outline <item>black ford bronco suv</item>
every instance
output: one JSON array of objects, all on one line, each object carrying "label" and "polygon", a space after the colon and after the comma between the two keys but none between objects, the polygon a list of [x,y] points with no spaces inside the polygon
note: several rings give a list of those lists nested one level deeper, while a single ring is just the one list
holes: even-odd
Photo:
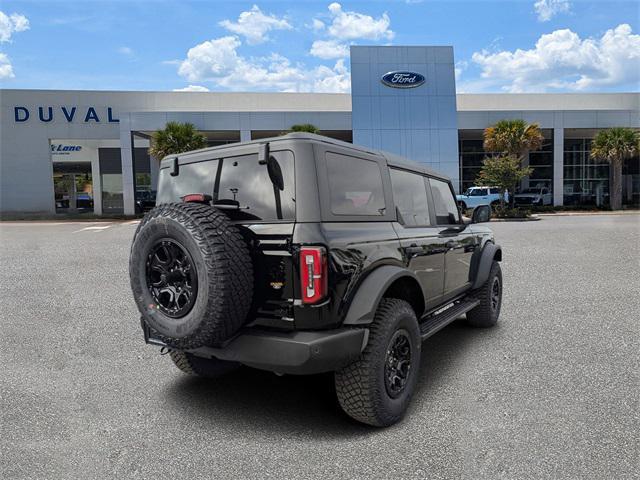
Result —
[{"label": "black ford bronco suv", "polygon": [[287,375],[335,372],[335,385],[340,406],[354,419],[377,427],[397,423],[405,412],[418,380],[422,341],[462,315],[471,326],[492,327],[498,320],[502,298],[501,251],[488,228],[476,224],[489,220],[489,206],[476,207],[471,220],[461,217],[450,181],[427,168],[394,155],[311,134],[295,133],[276,138],[215,147],[167,157],[161,161],[156,207],[144,216],[133,239],[130,262],[130,279],[146,343],[167,348],[175,365],[186,373],[214,377],[244,365]]}]

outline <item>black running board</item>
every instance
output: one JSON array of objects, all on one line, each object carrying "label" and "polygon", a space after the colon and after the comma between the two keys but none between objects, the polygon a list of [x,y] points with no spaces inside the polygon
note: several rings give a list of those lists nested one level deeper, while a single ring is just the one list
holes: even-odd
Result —
[{"label": "black running board", "polygon": [[424,340],[437,332],[458,318],[465,313],[479,305],[480,301],[476,299],[470,299],[455,303],[445,309],[424,318],[420,324],[420,328],[422,340]]}]

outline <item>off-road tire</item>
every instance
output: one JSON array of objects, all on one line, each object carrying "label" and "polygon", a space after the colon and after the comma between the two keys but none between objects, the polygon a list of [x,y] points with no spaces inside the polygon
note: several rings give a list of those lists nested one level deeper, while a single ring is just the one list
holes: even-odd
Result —
[{"label": "off-road tire", "polygon": [[[501,308],[502,300],[502,275],[500,265],[497,261],[493,261],[489,276],[486,282],[474,292],[474,297],[481,301],[478,306],[467,312],[466,317],[468,324],[475,327],[486,328],[494,326],[498,320]],[[492,290],[496,281],[499,282],[499,297],[496,309],[492,302]]]},{"label": "off-road tire", "polygon": [[[218,345],[233,336],[242,326],[245,321],[251,305],[253,292],[253,271],[251,258],[246,244],[237,227],[233,225],[224,213],[208,205],[193,203],[173,203],[159,205],[147,213],[139,225],[133,240],[129,265],[131,286],[137,306],[145,323],[154,331],[154,335],[170,347],[181,349],[196,348],[207,345]],[[147,263],[153,246],[166,239],[176,242],[190,255],[197,277],[197,291],[191,308],[184,316],[177,318],[166,315],[153,297],[147,283]]]},{"label": "off-road tire", "polygon": [[[335,373],[335,384],[338,400],[343,410],[351,417],[360,422],[374,426],[381,427],[392,425],[402,418],[408,406],[417,382],[420,362],[421,344],[420,332],[415,313],[411,306],[404,300],[384,298],[381,302],[370,328],[367,346],[355,362]],[[387,357],[387,350],[394,335],[399,330],[405,330],[409,335],[411,350],[411,362],[407,382],[400,396],[393,398],[389,395],[385,382],[385,364]]]},{"label": "off-road tire", "polygon": [[176,367],[186,374],[200,376],[210,378],[216,378],[236,370],[241,366],[239,363],[225,361],[212,358],[211,359],[199,357],[186,352],[178,351],[170,351],[169,356]]}]

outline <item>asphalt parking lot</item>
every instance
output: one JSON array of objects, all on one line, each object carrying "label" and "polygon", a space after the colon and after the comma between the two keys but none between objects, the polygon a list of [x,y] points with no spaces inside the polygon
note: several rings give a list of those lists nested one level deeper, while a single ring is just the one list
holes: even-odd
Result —
[{"label": "asphalt parking lot", "polygon": [[420,383],[408,415],[400,424],[382,431],[357,424],[341,412],[334,397],[331,375],[293,377],[246,369],[215,382],[185,376],[154,348],[144,345],[128,283],[127,260],[135,223],[0,223],[3,350],[0,354],[0,478],[383,478],[555,478],[637,478],[640,459],[640,215],[547,217],[538,222],[490,224],[504,250],[505,297],[499,327],[476,331],[456,322],[424,343]]}]

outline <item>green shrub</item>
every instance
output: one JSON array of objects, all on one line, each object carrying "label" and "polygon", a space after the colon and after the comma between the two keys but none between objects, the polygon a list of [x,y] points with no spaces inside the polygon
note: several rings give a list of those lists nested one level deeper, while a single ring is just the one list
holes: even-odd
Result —
[{"label": "green shrub", "polygon": [[520,207],[512,208],[507,207],[509,206],[501,207],[499,206],[494,209],[493,216],[496,218],[529,218],[531,215],[531,211],[528,209],[518,208]]}]

